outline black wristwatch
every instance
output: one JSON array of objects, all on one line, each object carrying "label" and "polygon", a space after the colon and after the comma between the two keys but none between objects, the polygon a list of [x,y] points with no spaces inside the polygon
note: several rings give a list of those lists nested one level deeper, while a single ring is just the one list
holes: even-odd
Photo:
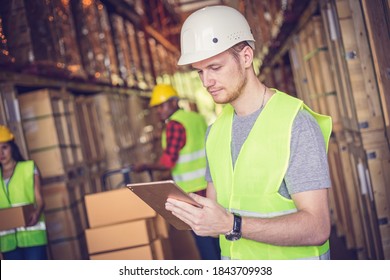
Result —
[{"label": "black wristwatch", "polygon": [[230,241],[235,241],[240,239],[242,235],[241,230],[241,224],[242,220],[241,216],[238,215],[233,213],[234,217],[233,229],[229,233],[225,234],[225,238]]}]

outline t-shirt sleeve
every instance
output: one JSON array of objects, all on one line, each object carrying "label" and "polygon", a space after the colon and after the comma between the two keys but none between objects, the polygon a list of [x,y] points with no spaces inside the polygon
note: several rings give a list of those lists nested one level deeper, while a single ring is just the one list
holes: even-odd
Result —
[{"label": "t-shirt sleeve", "polygon": [[284,180],[289,193],[292,194],[312,190],[327,188],[331,186],[325,142],[320,128],[313,116],[305,110],[301,110],[297,115],[294,121],[290,145],[291,149],[289,164]]}]

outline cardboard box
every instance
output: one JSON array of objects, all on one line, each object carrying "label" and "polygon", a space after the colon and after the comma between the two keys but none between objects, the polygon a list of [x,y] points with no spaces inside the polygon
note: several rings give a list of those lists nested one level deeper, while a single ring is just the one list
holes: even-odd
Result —
[{"label": "cardboard box", "polygon": [[156,229],[157,235],[160,238],[169,238],[169,229],[171,226],[162,216],[158,214],[154,219],[154,224]]},{"label": "cardboard box", "polygon": [[29,204],[23,206],[7,208],[0,209],[0,230],[6,230],[13,229],[19,227],[26,226],[27,223],[29,218],[30,213],[34,210],[34,206],[33,204]]},{"label": "cardboard box", "polygon": [[85,203],[89,225],[90,228],[104,226],[126,222],[139,219],[151,218],[156,216],[156,212],[127,188],[123,188],[94,194],[85,195]]},{"label": "cardboard box", "polygon": [[111,252],[96,254],[88,256],[92,260],[162,260],[167,259],[160,239],[157,239],[150,243],[151,244],[126,249],[118,250]]},{"label": "cardboard box", "polygon": [[144,245],[146,246],[142,246],[129,249],[119,250],[112,252],[92,255],[91,254],[89,258],[92,260],[153,260],[153,256],[151,246],[149,245]]},{"label": "cardboard box", "polygon": [[69,166],[63,156],[64,151],[65,147],[60,147],[56,146],[58,147],[53,147],[35,152],[30,151],[31,155],[31,159],[35,161],[35,162],[39,168],[42,177],[45,178],[59,176],[66,174],[66,167]]},{"label": "cardboard box", "polygon": [[101,253],[116,250],[149,244],[149,243],[156,238],[156,233],[151,219],[147,219],[143,220],[140,220],[119,224],[96,228],[87,229],[85,232],[89,254]]}]

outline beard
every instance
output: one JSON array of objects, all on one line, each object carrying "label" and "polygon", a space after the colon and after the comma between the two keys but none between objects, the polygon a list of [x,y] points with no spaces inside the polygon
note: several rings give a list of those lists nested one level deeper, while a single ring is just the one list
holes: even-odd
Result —
[{"label": "beard", "polygon": [[240,96],[247,84],[247,78],[245,74],[243,69],[237,67],[238,69],[236,77],[236,83],[232,86],[232,90],[226,89],[225,87],[225,94],[223,94],[213,97],[215,103],[220,104],[224,104],[231,103],[237,100]]}]

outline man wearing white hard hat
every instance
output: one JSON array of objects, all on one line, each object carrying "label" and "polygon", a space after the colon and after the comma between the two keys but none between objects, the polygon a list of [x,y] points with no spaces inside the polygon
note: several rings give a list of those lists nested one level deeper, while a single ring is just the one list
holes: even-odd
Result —
[{"label": "man wearing white hard hat", "polygon": [[217,119],[209,128],[206,140],[207,168],[206,172],[207,188],[207,198],[191,194],[204,208],[197,208],[185,203],[172,199],[168,199],[165,208],[190,225],[195,233],[202,236],[219,236],[221,249],[221,259],[329,259],[330,215],[328,201],[328,190],[331,186],[327,158],[327,147],[332,127],[330,117],[315,113],[300,100],[278,90],[269,88],[259,81],[253,68],[255,41],[247,21],[241,13],[229,6],[210,6],[197,11],[190,15],[184,23],[181,32],[181,55],[178,65],[190,65],[197,71],[202,82],[216,103],[226,105]]}]

